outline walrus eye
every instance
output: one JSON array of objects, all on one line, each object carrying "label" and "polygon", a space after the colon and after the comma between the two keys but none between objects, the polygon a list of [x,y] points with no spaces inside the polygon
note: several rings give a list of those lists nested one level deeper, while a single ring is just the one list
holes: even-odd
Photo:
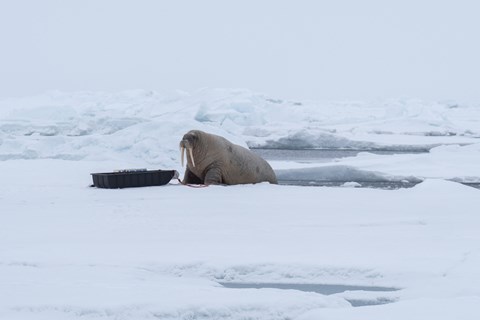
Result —
[{"label": "walrus eye", "polygon": [[189,136],[189,139],[193,141],[196,141],[198,138],[196,134],[195,133],[191,133]]}]

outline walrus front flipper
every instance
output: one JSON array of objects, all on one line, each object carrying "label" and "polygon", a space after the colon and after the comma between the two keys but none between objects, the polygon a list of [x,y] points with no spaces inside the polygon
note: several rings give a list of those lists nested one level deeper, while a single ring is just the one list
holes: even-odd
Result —
[{"label": "walrus front flipper", "polygon": [[204,182],[203,180],[199,178],[188,169],[188,166],[185,171],[183,182],[183,184],[204,184]]},{"label": "walrus front flipper", "polygon": [[218,168],[212,168],[208,170],[205,175],[205,179],[204,183],[207,185],[216,184],[222,184],[222,174],[220,169]]}]

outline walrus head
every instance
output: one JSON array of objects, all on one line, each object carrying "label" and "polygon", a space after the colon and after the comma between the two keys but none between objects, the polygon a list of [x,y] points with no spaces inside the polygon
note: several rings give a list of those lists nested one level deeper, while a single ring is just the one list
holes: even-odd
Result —
[{"label": "walrus head", "polygon": [[197,132],[193,131],[190,131],[184,135],[180,143],[181,160],[182,168],[184,165],[184,156],[185,152],[183,151],[187,150],[187,157],[190,156],[190,159],[192,163],[193,167],[195,167],[195,163],[193,155],[193,151],[192,151],[198,141],[199,138]]}]

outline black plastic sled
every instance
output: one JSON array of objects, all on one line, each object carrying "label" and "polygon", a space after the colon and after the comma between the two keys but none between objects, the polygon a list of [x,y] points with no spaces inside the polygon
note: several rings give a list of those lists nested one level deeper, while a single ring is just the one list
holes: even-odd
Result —
[{"label": "black plastic sled", "polygon": [[178,178],[179,173],[175,170],[157,170],[135,169],[123,170],[113,172],[101,173],[92,173],[93,183],[93,187],[114,189],[123,188],[141,187],[152,186],[159,186],[168,184],[172,178]]}]

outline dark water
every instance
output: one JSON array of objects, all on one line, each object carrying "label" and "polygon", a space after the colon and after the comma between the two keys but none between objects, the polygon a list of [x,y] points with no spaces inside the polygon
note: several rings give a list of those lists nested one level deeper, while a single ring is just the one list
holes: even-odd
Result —
[{"label": "dark water", "polygon": [[461,184],[472,187],[478,189],[480,189],[480,182],[460,182]]},{"label": "dark water", "polygon": [[[250,149],[254,152],[266,160],[291,161],[313,163],[317,162],[320,163],[330,162],[336,159],[348,157],[354,157],[362,152],[366,152],[383,155],[402,154],[415,154],[428,152],[430,150],[423,148],[418,148],[410,149],[404,148],[399,150],[389,149],[364,150],[342,149]],[[336,187],[344,186],[346,182],[355,182],[359,184],[355,187],[366,188],[372,188],[389,190],[393,190],[403,188],[410,188],[423,181],[420,179],[403,179],[396,181],[388,181],[384,179],[362,179],[357,176],[347,177],[343,177],[340,179],[333,179],[306,178],[305,175],[297,177],[290,176],[287,180],[279,176],[279,185],[315,186]],[[462,184],[475,188],[480,189],[480,182],[459,182]]]},{"label": "dark water", "polygon": [[383,155],[400,154],[415,154],[428,152],[428,150],[422,149],[416,149],[408,150],[410,149],[394,150],[384,149],[370,150],[348,149],[261,149],[259,148],[250,150],[267,160],[295,161],[300,162],[328,162],[334,159],[357,156],[360,152],[366,152]]},{"label": "dark water", "polygon": [[[386,150],[363,150],[341,149],[253,149],[251,150],[267,160],[290,161],[314,163],[317,162],[321,163],[330,162],[335,159],[357,156],[361,152],[366,152],[389,155],[394,154],[406,154],[428,152],[428,150],[418,149]],[[373,188],[391,190],[403,188],[411,188],[422,181],[419,179],[410,181],[402,179],[401,181],[387,181],[387,179],[378,179],[376,182],[373,178],[363,179],[357,175],[337,177],[331,177],[328,179],[322,179],[314,177],[310,178],[303,175],[296,177],[290,174],[287,180],[283,175],[279,175],[279,185],[313,186],[339,187],[348,182],[355,182],[359,184],[355,187],[366,188]]]},{"label": "dark water", "polygon": [[[411,188],[422,182],[420,181],[365,181],[355,180],[355,182],[359,184],[358,188],[370,188],[388,190],[395,190],[403,188]],[[306,186],[319,187],[345,187],[344,184],[352,181],[353,180],[345,181],[334,181],[312,180],[277,180],[280,185]],[[476,183],[458,182],[459,183],[473,188],[480,189],[480,183],[474,182]]]},{"label": "dark water", "polygon": [[[372,188],[390,190],[394,190],[402,188],[409,188],[413,187],[419,183],[421,183],[417,181],[354,181],[359,184],[354,187],[363,188]],[[352,181],[332,181],[310,180],[278,180],[279,184],[282,185],[310,186],[315,187],[323,186],[324,187],[343,187],[347,183]]]},{"label": "dark water", "polygon": [[[319,284],[297,284],[275,283],[234,283],[222,282],[221,285],[226,288],[239,289],[258,289],[269,288],[287,290],[295,290],[307,292],[312,292],[326,295],[330,295],[350,291],[387,292],[391,292],[401,290],[398,288],[390,287],[368,286],[341,285]],[[387,298],[380,298],[373,300],[351,299],[346,299],[355,307],[385,304],[395,302],[394,300]]]}]

